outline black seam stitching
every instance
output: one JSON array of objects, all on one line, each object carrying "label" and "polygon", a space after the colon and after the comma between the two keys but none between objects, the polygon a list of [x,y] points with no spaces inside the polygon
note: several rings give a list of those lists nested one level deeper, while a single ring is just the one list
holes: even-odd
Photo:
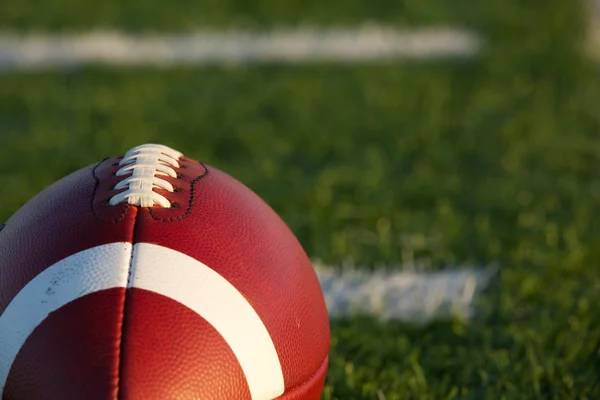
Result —
[{"label": "black seam stitching", "polygon": [[155,217],[152,208],[148,208],[149,213],[152,219],[161,222],[165,223],[185,219],[191,212],[193,207],[196,189],[196,183],[208,175],[209,171],[205,164],[201,162],[198,163],[204,168],[204,173],[196,177],[190,184],[190,198],[188,206],[186,212],[180,216],[160,219]]},{"label": "black seam stitching", "polygon": [[94,205],[96,198],[98,189],[100,184],[100,180],[96,173],[99,166],[110,158],[105,158],[97,164],[94,168],[92,172],[93,177],[95,181],[95,185],[94,192],[92,198],[91,205],[92,213],[95,219],[100,222],[104,223],[115,224],[120,222],[124,220],[129,210],[130,206],[127,202],[125,208],[122,214],[119,218],[111,220],[104,220],[97,215]]}]

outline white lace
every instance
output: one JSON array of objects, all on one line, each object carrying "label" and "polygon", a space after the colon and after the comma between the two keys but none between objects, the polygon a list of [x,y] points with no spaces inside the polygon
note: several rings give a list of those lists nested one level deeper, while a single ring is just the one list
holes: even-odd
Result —
[{"label": "white lace", "polygon": [[165,208],[171,208],[171,202],[161,194],[154,192],[154,189],[163,189],[169,192],[173,192],[174,188],[170,183],[157,176],[165,176],[178,177],[174,169],[180,167],[178,160],[183,154],[166,146],[155,144],[147,144],[131,148],[119,163],[122,167],[116,172],[116,176],[131,175],[117,184],[114,190],[128,189],[112,197],[109,202],[110,205],[116,205],[123,202],[142,207],[151,207],[155,205]]}]

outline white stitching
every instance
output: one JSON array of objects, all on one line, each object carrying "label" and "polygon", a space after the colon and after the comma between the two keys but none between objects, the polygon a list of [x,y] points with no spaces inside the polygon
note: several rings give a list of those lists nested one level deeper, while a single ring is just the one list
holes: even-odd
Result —
[{"label": "white stitching", "polygon": [[116,172],[115,176],[131,175],[117,184],[115,190],[128,189],[110,198],[109,204],[113,206],[123,202],[142,207],[151,207],[155,205],[165,208],[171,208],[171,203],[167,198],[153,190],[162,189],[170,192],[174,192],[174,187],[168,182],[158,176],[178,177],[174,168],[180,168],[178,160],[182,157],[181,153],[166,146],[155,144],[147,144],[135,147],[128,151],[120,162],[121,168]]}]

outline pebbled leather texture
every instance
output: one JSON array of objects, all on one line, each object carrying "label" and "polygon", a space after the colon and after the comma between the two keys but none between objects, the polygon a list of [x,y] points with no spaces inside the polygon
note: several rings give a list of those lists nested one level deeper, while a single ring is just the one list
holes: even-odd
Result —
[{"label": "pebbled leather texture", "polygon": [[[318,280],[308,258],[291,231],[269,206],[248,188],[223,172],[185,157],[181,159],[178,178],[165,178],[178,189],[173,193],[161,192],[176,206],[172,208],[141,208],[126,205],[108,206],[107,202],[116,192],[112,189],[124,177],[114,177],[119,159],[115,157],[79,171],[54,184],[30,201],[10,219],[0,235],[0,316],[12,299],[42,271],[64,258],[93,247],[115,242],[148,243],[165,247],[192,257],[211,268],[236,288],[252,307],[270,335],[280,361],[285,387],[281,400],[318,400],[325,380],[330,336],[327,312]],[[246,378],[233,351],[217,330],[200,315],[171,298],[127,285],[84,296],[51,313],[33,332],[20,350],[9,374],[2,398],[18,400],[56,398],[58,392],[61,399],[183,399],[246,400],[251,398]]]},{"label": "pebbled leather texture", "polygon": [[[51,314],[34,332],[19,352],[12,366],[2,398],[19,400],[55,398],[58,389],[62,400],[81,399],[81,394],[72,392],[74,380],[78,382],[77,389],[91,394],[85,398],[111,399],[116,397],[119,360],[118,345],[121,333],[122,313],[118,311],[124,307],[125,290],[117,290],[90,296],[94,301],[89,303],[83,298]],[[96,166],[90,166],[65,177],[40,193],[26,204],[10,218],[0,237],[0,319],[8,305],[25,286],[46,269],[63,259],[88,249],[115,242],[132,242],[137,209],[123,205],[104,210],[105,220],[100,219],[93,210],[93,200],[98,193],[98,181],[109,177],[110,171],[103,171],[96,180],[93,173]],[[63,319],[52,318],[67,313],[71,316]],[[0,337],[0,346],[8,346],[7,341]],[[22,310],[25,317],[29,310]],[[73,360],[72,366],[65,360]]]},{"label": "pebbled leather texture", "polygon": [[291,388],[284,394],[276,400],[308,400],[306,399],[316,400],[320,399],[321,394],[325,382],[328,366],[329,359],[327,357],[318,370],[307,381],[300,383],[296,388]]},{"label": "pebbled leather texture", "polygon": [[11,369],[4,392],[3,400],[39,400],[118,399],[119,369],[120,331],[122,316],[118,310],[122,309],[125,296],[125,288],[108,290],[91,294],[70,303],[48,316],[30,336],[21,349]]}]

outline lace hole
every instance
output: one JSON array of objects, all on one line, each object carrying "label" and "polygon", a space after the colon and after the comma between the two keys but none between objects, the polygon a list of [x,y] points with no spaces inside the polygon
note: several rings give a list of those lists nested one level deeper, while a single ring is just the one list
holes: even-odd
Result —
[{"label": "lace hole", "polygon": [[174,185],[173,192],[180,192],[181,190],[181,188],[177,186],[175,186]]},{"label": "lace hole", "polygon": [[183,177],[184,176],[180,173],[177,173],[177,179],[182,179]]},{"label": "lace hole", "polygon": [[179,204],[175,202],[171,203],[171,208],[179,208]]}]

